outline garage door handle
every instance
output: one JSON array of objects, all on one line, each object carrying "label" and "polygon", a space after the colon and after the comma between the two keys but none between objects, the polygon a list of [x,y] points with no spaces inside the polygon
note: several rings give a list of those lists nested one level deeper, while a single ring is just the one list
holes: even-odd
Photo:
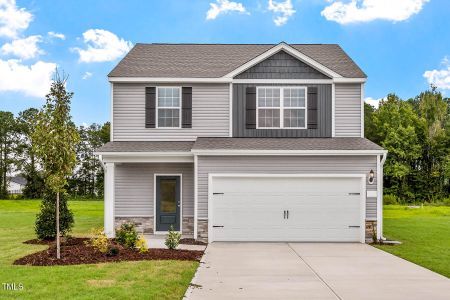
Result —
[{"label": "garage door handle", "polygon": [[360,228],[360,226],[354,226],[350,225],[347,227],[352,228]]},{"label": "garage door handle", "polygon": [[211,227],[216,228],[222,228],[225,226],[221,225],[214,225]]},{"label": "garage door handle", "polygon": [[289,210],[287,210],[287,219],[289,219]]},{"label": "garage door handle", "polygon": [[284,210],[284,216],[283,216],[285,220],[286,218],[286,210]]},{"label": "garage door handle", "polygon": [[225,193],[213,193],[213,195],[223,195]]}]

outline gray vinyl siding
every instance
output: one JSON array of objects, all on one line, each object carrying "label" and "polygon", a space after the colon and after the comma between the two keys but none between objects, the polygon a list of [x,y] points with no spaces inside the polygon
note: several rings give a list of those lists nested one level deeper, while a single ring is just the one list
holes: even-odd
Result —
[{"label": "gray vinyl siding", "polygon": [[130,217],[137,216],[153,216],[154,190],[154,174],[182,174],[182,211],[183,217],[192,217],[194,214],[194,190],[193,163],[123,163],[115,166],[115,217],[124,216]]},{"label": "gray vinyl siding", "polygon": [[[222,137],[229,136],[229,84],[158,84],[144,83],[140,84],[130,83],[115,83],[113,86],[113,135],[114,141],[141,141],[164,140],[194,140],[198,136],[215,136]],[[145,128],[145,87],[152,86],[163,86],[161,85],[178,86],[188,86],[192,87],[192,128],[174,128],[167,129],[149,128]]]},{"label": "gray vinyl siding", "polygon": [[328,79],[330,78],[308,65],[292,56],[284,51],[280,51],[245,71],[234,77],[237,79]]},{"label": "gray vinyl siding", "polygon": [[[372,170],[376,173],[376,156],[299,156],[295,157],[289,156],[203,156],[198,156],[198,218],[208,218],[208,174],[213,173],[256,173],[279,174],[367,174]],[[375,220],[377,207],[376,198],[367,198],[366,205],[366,219]],[[376,191],[377,187],[377,182],[371,185],[367,184],[367,191]]]},{"label": "gray vinyl siding", "polygon": [[361,136],[361,84],[335,84],[335,136],[338,137]]},{"label": "gray vinyl siding", "polygon": [[[331,90],[332,90],[331,85],[327,84],[313,85],[302,85],[301,86],[314,87],[318,87],[318,125],[317,129],[246,129],[246,113],[245,106],[246,88],[254,86],[269,86],[270,84],[233,84],[233,137],[331,137],[332,125],[331,107],[332,103]],[[271,84],[277,86],[281,86],[278,84]],[[290,85],[282,85],[286,87]],[[300,86],[300,85],[291,85],[294,86]]]}]

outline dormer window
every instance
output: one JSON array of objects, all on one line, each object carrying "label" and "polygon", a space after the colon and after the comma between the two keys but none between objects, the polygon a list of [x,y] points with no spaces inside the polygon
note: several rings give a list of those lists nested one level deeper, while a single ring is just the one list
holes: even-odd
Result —
[{"label": "dormer window", "polygon": [[276,129],[280,128],[293,129],[306,129],[307,119],[306,121],[307,94],[306,87],[257,87],[257,129]]},{"label": "dormer window", "polygon": [[181,128],[180,124],[181,106],[181,87],[157,87],[157,128]]}]

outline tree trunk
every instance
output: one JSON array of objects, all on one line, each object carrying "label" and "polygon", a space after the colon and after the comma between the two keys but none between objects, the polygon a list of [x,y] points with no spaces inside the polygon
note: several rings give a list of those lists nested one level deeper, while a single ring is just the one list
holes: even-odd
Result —
[{"label": "tree trunk", "polygon": [[57,253],[57,259],[60,259],[60,239],[59,216],[59,192],[57,192],[56,207],[56,235]]}]

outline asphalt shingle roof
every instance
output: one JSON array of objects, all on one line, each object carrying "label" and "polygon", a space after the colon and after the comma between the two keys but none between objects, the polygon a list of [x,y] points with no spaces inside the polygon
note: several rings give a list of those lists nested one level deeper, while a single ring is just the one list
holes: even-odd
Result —
[{"label": "asphalt shingle roof", "polygon": [[194,145],[193,150],[383,150],[383,148],[365,138],[353,137],[340,137],[336,138],[198,138]]},{"label": "asphalt shingle roof", "polygon": [[192,141],[153,141],[149,142],[131,141],[120,141],[116,142],[109,142],[104,145],[95,151],[100,153],[109,152],[190,152],[193,146],[194,142]]},{"label": "asphalt shingle roof", "polygon": [[[130,51],[108,75],[110,77],[142,77],[195,78],[220,78],[275,46],[275,44],[143,44],[137,43]],[[365,74],[356,64],[342,49],[339,45],[333,44],[289,44],[290,46],[323,65],[344,77],[353,78],[366,78]]]},{"label": "asphalt shingle roof", "polygon": [[383,148],[365,138],[353,137],[323,138],[224,138],[214,137],[210,138],[204,137],[200,137],[195,141],[159,141],[137,142],[132,141],[110,142],[98,149],[96,153],[117,152],[190,152],[191,150],[314,150],[383,150]]}]

